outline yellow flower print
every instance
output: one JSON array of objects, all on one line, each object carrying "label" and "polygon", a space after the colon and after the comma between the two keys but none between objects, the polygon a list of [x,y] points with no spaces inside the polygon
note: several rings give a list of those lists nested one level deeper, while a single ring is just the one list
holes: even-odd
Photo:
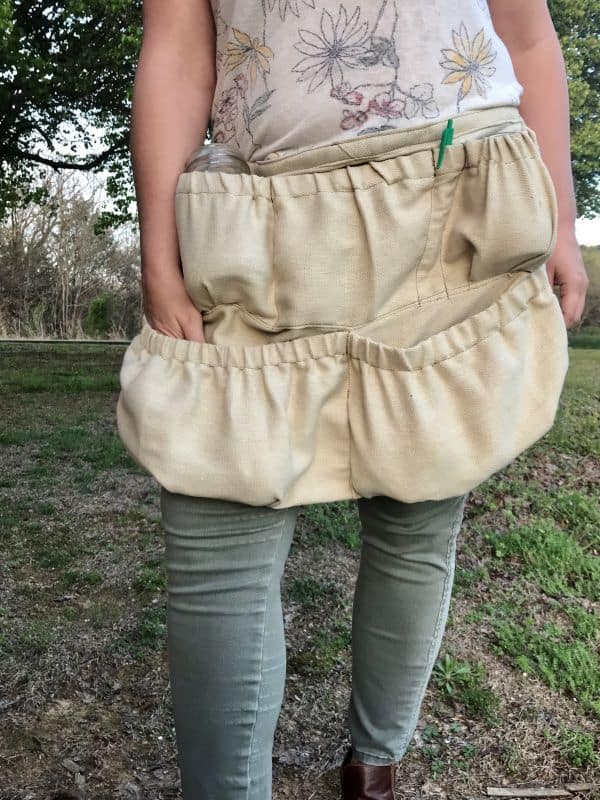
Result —
[{"label": "yellow flower print", "polygon": [[225,69],[228,73],[248,61],[248,73],[251,86],[255,83],[258,69],[264,75],[270,71],[269,59],[273,58],[274,54],[272,50],[257,37],[253,38],[232,26],[233,35],[238,42],[227,42],[227,57],[225,63]]},{"label": "yellow flower print", "polygon": [[496,67],[491,65],[498,53],[491,50],[491,38],[485,41],[483,26],[471,41],[465,25],[461,22],[459,31],[453,30],[452,35],[455,48],[441,49],[444,57],[439,63],[442,68],[448,71],[446,76],[441,82],[445,84],[460,83],[457,101],[457,109],[460,110],[460,103],[471,91],[474,85],[480,96],[487,97],[486,91],[490,84],[489,77],[495,73]]}]

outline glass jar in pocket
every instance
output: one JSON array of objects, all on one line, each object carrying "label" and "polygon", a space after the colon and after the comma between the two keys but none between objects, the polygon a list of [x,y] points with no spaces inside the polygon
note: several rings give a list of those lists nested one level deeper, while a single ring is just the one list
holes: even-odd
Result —
[{"label": "glass jar in pocket", "polygon": [[229,173],[250,173],[247,163],[234,149],[224,143],[216,143],[212,142],[204,145],[192,154],[186,163],[183,171],[187,173],[198,171],[215,171]]}]

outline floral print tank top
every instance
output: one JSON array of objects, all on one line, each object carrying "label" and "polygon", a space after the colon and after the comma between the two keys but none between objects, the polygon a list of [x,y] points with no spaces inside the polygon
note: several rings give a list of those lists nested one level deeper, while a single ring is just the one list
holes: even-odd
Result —
[{"label": "floral print tank top", "polygon": [[431,121],[447,119],[473,109],[501,105],[519,105],[523,89],[515,74],[508,50],[495,31],[486,0],[344,0],[211,0],[216,32],[216,59],[217,81],[211,111],[210,126],[213,142],[226,142],[247,160],[257,160],[384,129],[417,127]]}]

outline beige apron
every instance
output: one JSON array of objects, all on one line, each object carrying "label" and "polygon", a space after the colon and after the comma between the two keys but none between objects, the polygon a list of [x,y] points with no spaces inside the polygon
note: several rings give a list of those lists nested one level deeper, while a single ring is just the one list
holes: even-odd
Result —
[{"label": "beige apron", "polygon": [[463,113],[454,120],[454,142],[446,148],[441,166],[436,167],[444,121],[408,130],[388,130],[251,163],[251,174],[192,172],[179,175],[175,203],[183,275],[188,293],[204,319],[205,343],[170,337],[150,327],[146,319],[123,355],[117,411],[118,432],[131,457],[170,491],[279,508],[383,494],[408,503],[465,493],[506,465],[548,431],[553,424],[568,365],[567,333],[558,300],[548,281],[545,264],[556,243],[557,209],[555,192],[534,133],[512,105]]}]

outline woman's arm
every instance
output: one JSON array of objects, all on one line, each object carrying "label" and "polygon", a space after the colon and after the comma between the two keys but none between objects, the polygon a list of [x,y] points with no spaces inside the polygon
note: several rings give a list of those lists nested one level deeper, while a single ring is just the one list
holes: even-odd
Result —
[{"label": "woman's arm", "polygon": [[546,265],[550,283],[560,285],[560,301],[566,326],[571,327],[579,322],[583,312],[587,287],[589,282],[575,235],[576,206],[571,162],[569,97],[565,65],[559,41],[545,0],[530,0],[525,4],[520,0],[487,0],[495,29],[509,50],[517,78],[524,88],[519,111],[529,127],[535,131],[543,158],[551,175],[556,192],[558,205],[558,233],[556,246]]},{"label": "woman's arm", "polygon": [[201,315],[186,292],[181,271],[175,217],[175,190],[178,177],[192,151],[203,143],[208,123],[215,82],[214,54],[215,42],[214,22],[208,0],[143,0],[143,37],[133,90],[130,147],[139,216],[144,313],[150,325],[170,336],[204,341]]}]

